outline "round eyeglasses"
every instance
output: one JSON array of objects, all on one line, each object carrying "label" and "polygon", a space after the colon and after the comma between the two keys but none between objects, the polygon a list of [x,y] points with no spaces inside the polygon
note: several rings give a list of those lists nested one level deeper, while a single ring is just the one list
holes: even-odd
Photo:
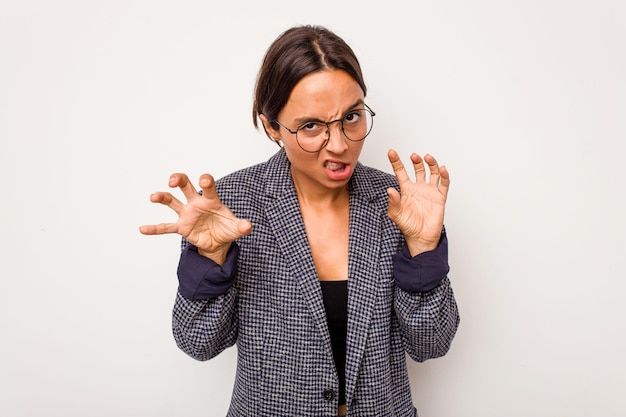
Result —
[{"label": "round eyeglasses", "polygon": [[315,119],[307,120],[294,131],[288,128],[276,120],[275,122],[290,133],[296,135],[296,140],[298,144],[304,151],[313,153],[321,150],[328,144],[330,137],[330,125],[337,122],[341,123],[341,130],[346,139],[355,142],[363,141],[368,135],[372,129],[374,112],[368,106],[364,104],[365,108],[350,110],[340,119],[327,122]]}]

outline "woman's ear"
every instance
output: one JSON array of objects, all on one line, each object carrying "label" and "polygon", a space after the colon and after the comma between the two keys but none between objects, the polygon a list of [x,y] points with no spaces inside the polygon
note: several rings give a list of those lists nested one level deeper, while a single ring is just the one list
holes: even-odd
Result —
[{"label": "woman's ear", "polygon": [[281,141],[280,134],[278,130],[273,127],[271,122],[262,114],[259,115],[265,131],[268,136],[272,140],[278,143]]}]

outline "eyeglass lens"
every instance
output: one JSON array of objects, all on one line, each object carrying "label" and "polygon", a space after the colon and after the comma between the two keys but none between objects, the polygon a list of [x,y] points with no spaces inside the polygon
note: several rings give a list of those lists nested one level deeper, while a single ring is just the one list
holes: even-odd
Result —
[{"label": "eyeglass lens", "polygon": [[315,152],[320,150],[325,146],[329,139],[330,133],[330,124],[337,122],[341,124],[341,129],[345,137],[351,141],[361,141],[370,133],[373,123],[373,113],[367,109],[357,109],[345,114],[342,119],[331,122],[309,122],[297,129],[296,134],[296,138],[300,146],[306,151]]}]

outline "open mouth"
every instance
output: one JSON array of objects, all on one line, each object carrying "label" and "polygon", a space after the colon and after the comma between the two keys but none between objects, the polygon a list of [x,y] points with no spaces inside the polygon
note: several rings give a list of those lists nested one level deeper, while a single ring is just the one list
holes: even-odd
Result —
[{"label": "open mouth", "polygon": [[341,172],[345,170],[346,166],[346,164],[329,161],[325,163],[325,167],[330,170],[334,172]]},{"label": "open mouth", "polygon": [[340,162],[330,161],[326,161],[324,164],[324,168],[328,178],[334,181],[344,181],[350,178],[352,172],[351,165]]}]

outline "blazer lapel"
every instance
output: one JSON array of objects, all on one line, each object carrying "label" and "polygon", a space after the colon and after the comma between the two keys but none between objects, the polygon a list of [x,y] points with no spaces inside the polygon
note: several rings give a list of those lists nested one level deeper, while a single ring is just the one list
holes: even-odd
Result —
[{"label": "blazer lapel", "polygon": [[374,190],[366,183],[367,179],[359,175],[360,170],[358,165],[353,177],[350,201],[349,271],[348,294],[348,316],[346,370],[346,401],[350,404],[357,378],[369,330],[374,305],[378,290],[380,276],[379,272],[381,229],[381,224],[383,213],[383,207],[375,202]]},{"label": "blazer lapel", "polygon": [[268,164],[268,178],[272,178],[268,183],[267,193],[272,198],[266,207],[266,215],[270,226],[273,230],[277,245],[291,269],[292,274],[301,291],[304,302],[308,305],[312,316],[328,348],[329,354],[332,354],[328,329],[321,291],[299,206],[297,197],[289,171],[289,163],[283,149]]}]

